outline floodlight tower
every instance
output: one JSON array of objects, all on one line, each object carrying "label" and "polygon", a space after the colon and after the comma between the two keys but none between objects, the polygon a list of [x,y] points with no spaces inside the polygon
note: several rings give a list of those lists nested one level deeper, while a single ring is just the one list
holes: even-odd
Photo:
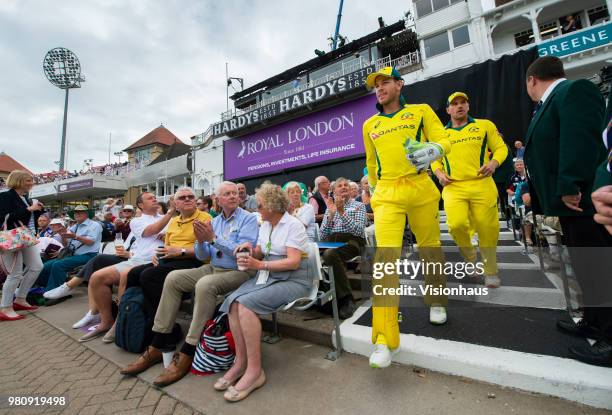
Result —
[{"label": "floodlight tower", "polygon": [[69,90],[73,88],[80,88],[85,79],[81,75],[81,67],[78,58],[74,53],[67,49],[58,47],[47,52],[43,61],[43,70],[48,80],[54,85],[61,89],[65,89],[65,99],[61,149],[58,169],[63,172],[65,165],[67,112],[68,104]]}]

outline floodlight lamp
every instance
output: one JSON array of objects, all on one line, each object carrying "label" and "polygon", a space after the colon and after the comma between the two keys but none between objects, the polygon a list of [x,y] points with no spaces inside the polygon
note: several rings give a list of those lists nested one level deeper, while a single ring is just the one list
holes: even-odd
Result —
[{"label": "floodlight lamp", "polygon": [[47,52],[43,61],[43,69],[48,80],[56,86],[62,89],[66,89],[80,87],[81,78],[80,75],[80,64],[75,54],[69,50],[64,48],[56,48]]}]

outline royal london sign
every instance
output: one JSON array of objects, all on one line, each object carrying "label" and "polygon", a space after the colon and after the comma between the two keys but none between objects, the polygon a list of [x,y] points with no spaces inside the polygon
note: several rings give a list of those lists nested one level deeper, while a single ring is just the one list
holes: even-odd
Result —
[{"label": "royal london sign", "polygon": [[345,93],[360,88],[364,88],[367,76],[375,71],[375,67],[372,65],[344,75],[290,96],[281,100],[273,102],[249,112],[236,116],[231,119],[212,125],[212,136],[217,137],[238,130],[297,109],[326,99],[332,96]]},{"label": "royal london sign", "polygon": [[557,38],[538,44],[538,52],[540,56],[546,56],[550,55],[554,56],[561,57],[610,44],[612,37],[612,23],[608,23],[603,25],[598,25],[594,27],[576,32],[569,33],[561,37]]}]

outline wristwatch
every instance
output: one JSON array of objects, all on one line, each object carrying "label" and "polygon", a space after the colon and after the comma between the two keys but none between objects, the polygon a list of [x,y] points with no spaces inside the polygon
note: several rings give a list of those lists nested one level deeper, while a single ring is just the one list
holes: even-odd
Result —
[{"label": "wristwatch", "polygon": [[181,248],[181,256],[185,256],[186,253],[186,249],[185,248]]}]

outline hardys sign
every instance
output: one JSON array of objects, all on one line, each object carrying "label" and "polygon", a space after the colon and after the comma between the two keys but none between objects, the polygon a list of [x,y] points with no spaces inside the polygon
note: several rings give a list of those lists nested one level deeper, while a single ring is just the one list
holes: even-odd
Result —
[{"label": "hardys sign", "polygon": [[292,120],[264,130],[238,138],[226,140],[224,144],[224,178],[230,180],[269,173],[346,157],[363,155],[365,151],[363,141],[362,130],[363,122],[376,112],[376,99],[373,93],[356,100],[316,113]]},{"label": "hardys sign", "polygon": [[254,110],[234,117],[230,119],[213,125],[212,130],[214,138],[228,133],[280,115],[296,109],[325,99],[331,96],[344,93],[359,88],[365,87],[365,80],[368,75],[376,70],[374,66],[369,66],[331,80],[314,87],[261,107]]}]

